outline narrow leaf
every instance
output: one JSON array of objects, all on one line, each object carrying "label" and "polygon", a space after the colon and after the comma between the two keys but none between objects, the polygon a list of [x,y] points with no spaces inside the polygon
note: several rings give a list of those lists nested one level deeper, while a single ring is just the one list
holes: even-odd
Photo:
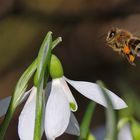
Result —
[{"label": "narrow leaf", "polygon": [[90,102],[88,106],[83,119],[81,125],[80,130],[81,134],[80,135],[79,140],[83,140],[87,139],[90,129],[90,127],[89,129],[92,118],[95,107],[96,104],[94,102]]},{"label": "narrow leaf", "polygon": [[106,135],[105,140],[117,140],[117,128],[116,115],[114,110],[113,109],[113,105],[111,100],[108,95],[107,90],[106,92],[104,84],[100,81],[97,82],[101,89],[105,99],[107,103],[108,107],[106,110],[106,120],[107,118],[106,122],[107,120],[106,129]]},{"label": "narrow leaf", "polygon": [[60,38],[59,36],[57,39],[53,41],[51,48],[54,49],[62,40],[61,36]]}]

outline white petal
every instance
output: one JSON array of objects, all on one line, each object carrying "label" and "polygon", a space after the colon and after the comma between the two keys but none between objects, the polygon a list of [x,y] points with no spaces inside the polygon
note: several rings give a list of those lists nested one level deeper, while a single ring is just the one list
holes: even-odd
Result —
[{"label": "white petal", "polygon": [[59,79],[54,79],[52,82],[52,87],[50,95],[48,99],[47,106],[46,104],[45,121],[45,132],[48,140],[53,140],[57,137],[63,134],[65,131],[69,123],[70,117],[70,112],[69,103],[65,94],[61,87]]},{"label": "white petal", "polygon": [[127,124],[122,128],[121,128],[118,134],[118,140],[133,140],[130,129],[130,125],[128,124]]},{"label": "white petal", "polygon": [[21,140],[33,140],[34,129],[35,117],[35,107],[36,97],[36,93],[37,89],[35,88],[33,88],[31,93],[27,101],[26,102],[24,107],[19,117],[18,132],[20,139]]},{"label": "white petal", "polygon": [[73,113],[71,111],[70,121],[68,126],[65,132],[66,133],[78,136],[80,135],[80,130],[78,122]]},{"label": "white petal", "polygon": [[[76,90],[86,97],[106,107],[107,107],[107,104],[103,94],[100,88],[97,84],[89,82],[80,81],[76,81],[70,80],[66,78],[65,78],[67,82],[73,86]],[[112,101],[114,109],[119,109],[126,108],[127,106],[126,104],[122,99],[112,92],[106,89],[106,90],[108,94],[108,95]]]},{"label": "white petal", "polygon": [[63,91],[67,97],[68,100],[72,111],[74,112],[77,111],[78,107],[77,103],[70,90],[70,88],[69,88],[67,83],[66,82],[64,77],[63,77],[59,79],[61,87]]},{"label": "white petal", "polygon": [[[11,100],[11,96],[7,97],[3,99],[0,100],[0,117],[4,116],[5,115],[7,111]],[[20,103],[22,103],[28,96],[31,91],[30,89],[29,91],[25,92],[23,97],[22,98]]]},{"label": "white petal", "polygon": [[[37,88],[35,87],[33,87],[30,95],[26,102],[22,111],[19,117],[18,132],[20,139],[21,140],[33,140],[34,132],[35,116],[36,99]],[[42,127],[42,135],[44,130]]]},{"label": "white petal", "polygon": [[0,117],[4,116],[6,113],[8,109],[10,103],[11,97],[12,96],[10,96],[5,98],[1,100],[0,101]]}]

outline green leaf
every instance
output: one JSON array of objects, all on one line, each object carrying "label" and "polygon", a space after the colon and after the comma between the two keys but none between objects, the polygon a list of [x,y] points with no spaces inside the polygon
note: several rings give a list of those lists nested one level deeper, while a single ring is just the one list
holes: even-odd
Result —
[{"label": "green leaf", "polygon": [[88,134],[87,140],[96,140],[96,139],[93,134],[89,133],[89,136]]},{"label": "green leaf", "polygon": [[114,111],[112,102],[108,95],[107,90],[106,92],[104,84],[100,81],[97,82],[101,89],[107,103],[108,107],[106,110],[106,123],[107,121],[106,128],[106,133],[105,140],[117,140],[117,124],[115,111]]},{"label": "green leaf", "polygon": [[50,59],[51,55],[51,50],[52,36],[52,32],[48,32],[41,46],[40,50],[38,54],[37,61],[38,61],[37,64],[38,65],[37,68],[37,73],[36,71],[37,75],[38,80],[37,78],[38,82],[37,80],[38,83],[40,76],[41,78],[43,74],[42,71],[44,71],[45,73],[46,67],[47,66],[49,62],[48,59]]},{"label": "green leaf", "polygon": [[51,48],[54,49],[61,41],[62,43],[62,38],[60,37],[57,38],[57,39],[53,41]]},{"label": "green leaf", "polygon": [[133,119],[131,126],[132,135],[134,140],[140,140],[140,125],[137,121]]},{"label": "green leaf", "polygon": [[90,125],[92,118],[95,107],[96,104],[94,102],[90,102],[88,106],[83,119],[80,127],[80,134],[81,132],[79,139],[80,140],[86,140],[88,136],[90,130],[89,126],[90,128]]},{"label": "green leaf", "polygon": [[[48,33],[45,38],[41,46],[38,56],[37,60],[38,60],[37,64],[36,79],[37,79],[36,84],[37,88],[36,101],[36,114],[35,123],[34,136],[34,140],[40,140],[41,138],[41,129],[42,121],[44,106],[45,106],[44,99],[44,87],[43,89],[44,81],[45,71],[49,69],[48,67],[49,67],[50,60],[51,56],[51,52],[52,36],[52,32],[48,32]],[[49,71],[48,72],[49,74]]]},{"label": "green leaf", "polygon": [[140,111],[139,107],[140,105],[140,101],[134,90],[132,89],[130,85],[128,85],[127,81],[120,81],[119,84],[119,88],[121,91],[122,94],[123,92],[123,98],[124,98],[126,102],[129,107],[125,109],[120,110],[119,113],[119,117],[121,118],[131,116],[137,116],[135,117],[140,118]]},{"label": "green leaf", "polygon": [[20,102],[22,98],[27,87],[27,85],[31,77],[34,73],[36,69],[37,65],[37,61],[35,60],[26,70],[22,75],[17,83],[16,87],[13,94],[12,98],[10,102],[10,104],[8,108],[8,110],[4,119],[4,120],[1,125],[0,130],[0,140],[3,140],[4,138],[4,134],[5,136],[6,131],[11,120],[16,108]]},{"label": "green leaf", "polygon": [[17,106],[21,100],[27,87],[27,85],[30,79],[34,73],[37,67],[37,58],[27,69],[22,75],[17,84],[12,98],[13,102],[13,105]]}]

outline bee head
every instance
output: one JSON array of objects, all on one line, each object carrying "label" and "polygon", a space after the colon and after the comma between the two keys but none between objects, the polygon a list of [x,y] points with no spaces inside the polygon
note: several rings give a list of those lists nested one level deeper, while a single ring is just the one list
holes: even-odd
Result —
[{"label": "bee head", "polygon": [[112,28],[110,31],[109,29],[106,40],[107,43],[111,43],[114,39],[116,35],[117,31],[117,28]]}]

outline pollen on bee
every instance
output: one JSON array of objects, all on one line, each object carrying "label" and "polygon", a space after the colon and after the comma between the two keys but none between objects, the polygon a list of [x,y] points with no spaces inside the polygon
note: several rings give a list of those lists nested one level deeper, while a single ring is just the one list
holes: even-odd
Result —
[{"label": "pollen on bee", "polygon": [[128,46],[124,46],[123,51],[125,54],[129,54],[130,52],[130,50]]},{"label": "pollen on bee", "polygon": [[129,59],[132,63],[134,61],[135,57],[133,55],[129,55]]}]

